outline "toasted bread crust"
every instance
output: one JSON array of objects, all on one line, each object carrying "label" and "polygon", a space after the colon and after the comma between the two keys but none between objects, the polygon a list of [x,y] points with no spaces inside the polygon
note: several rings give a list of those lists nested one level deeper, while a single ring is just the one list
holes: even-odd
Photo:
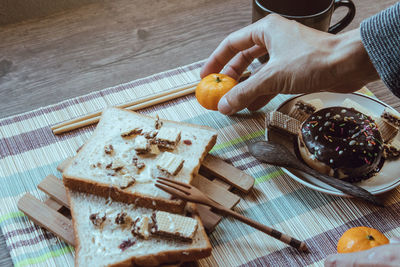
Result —
[{"label": "toasted bread crust", "polygon": [[[184,208],[185,203],[180,200],[172,200],[161,198],[157,198],[140,194],[136,192],[134,193],[128,192],[116,187],[90,180],[78,177],[68,176],[63,173],[63,181],[65,186],[76,191],[88,193],[104,197],[111,197],[113,200],[131,204],[135,204],[142,207],[156,209],[176,213],[182,213]],[[205,129],[214,132],[209,142],[206,146],[196,166],[190,175],[189,183],[191,182],[194,176],[198,173],[201,163],[210,150],[212,149],[216,142],[217,136],[217,131],[207,126],[197,125],[182,122],[178,122],[167,120],[161,120],[161,121],[175,124],[188,126],[195,128]],[[125,112],[132,113],[141,117],[154,119],[153,117],[137,113],[132,111],[121,109]],[[73,163],[76,156],[75,156],[64,169],[66,172]],[[96,134],[102,130],[96,128],[91,138],[96,138]],[[77,155],[83,150],[86,144],[84,144],[79,151]]]},{"label": "toasted bread crust", "polygon": [[192,261],[210,256],[211,254],[211,247],[206,249],[198,249],[175,251],[162,252],[155,254],[144,256],[132,258],[122,262],[111,265],[109,265],[113,267],[132,266],[159,266],[162,264],[174,263],[179,262],[185,262]]},{"label": "toasted bread crust", "polygon": [[[76,255],[80,252],[80,248],[78,232],[76,227],[75,216],[76,218],[75,211],[72,207],[71,204],[70,192],[66,187],[66,193],[68,201],[69,204],[70,202],[70,211],[72,219],[72,225],[74,234],[75,242],[75,255]],[[74,259],[74,266],[78,266],[78,260],[77,262],[78,257],[75,256]]]},{"label": "toasted bread crust", "polygon": [[156,198],[143,195],[139,193],[135,193],[133,194],[117,187],[111,186],[111,187],[107,184],[100,183],[75,177],[72,178],[68,177],[63,178],[64,185],[70,189],[80,192],[92,194],[100,196],[106,198],[110,197],[112,199],[116,201],[130,204],[134,204],[138,206],[152,209],[156,209],[170,212],[175,213],[182,213],[185,206],[185,202],[179,199],[175,200],[171,200],[160,198]]}]

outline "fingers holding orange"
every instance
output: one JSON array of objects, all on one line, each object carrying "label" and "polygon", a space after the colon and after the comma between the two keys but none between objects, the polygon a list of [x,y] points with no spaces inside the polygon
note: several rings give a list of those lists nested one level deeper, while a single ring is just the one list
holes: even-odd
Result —
[{"label": "fingers holding orange", "polygon": [[195,92],[196,97],[199,103],[205,108],[211,110],[218,110],[218,103],[221,98],[224,95],[237,84],[237,81],[229,76],[224,74],[217,74],[213,73],[208,75],[201,80],[197,86]]},{"label": "fingers holding orange", "polygon": [[357,227],[351,228],[344,233],[338,241],[337,250],[338,253],[348,253],[360,251],[369,249],[377,246],[384,245],[389,243],[389,239],[379,231],[375,229],[367,227],[361,226],[363,227]]},{"label": "fingers holding orange", "polygon": [[266,54],[267,52],[266,48],[256,45],[240,52],[226,65],[224,70],[223,73],[235,79],[238,79],[252,62],[255,59]]},{"label": "fingers holding orange", "polygon": [[[253,38],[255,34],[258,35],[257,40],[263,40],[262,36],[262,32],[257,30],[261,27],[251,24],[237,31],[232,33],[225,38],[219,45],[211,55],[203,67],[200,74],[201,77],[204,77],[210,73],[220,72],[229,61],[239,53],[239,52],[250,48],[257,44],[254,42]],[[261,42],[257,45],[265,47]]]}]

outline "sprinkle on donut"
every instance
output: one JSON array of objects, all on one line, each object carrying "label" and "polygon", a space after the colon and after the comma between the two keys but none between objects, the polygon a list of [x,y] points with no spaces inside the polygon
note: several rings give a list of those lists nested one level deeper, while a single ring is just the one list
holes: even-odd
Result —
[{"label": "sprinkle on donut", "polygon": [[383,148],[382,143],[382,138],[376,124],[371,117],[365,115],[353,109],[341,107],[330,107],[318,111],[312,114],[302,125],[299,141],[301,145],[306,147],[313,160],[319,161],[328,166],[337,174],[339,170],[346,176],[356,177],[359,176],[364,176],[376,169],[381,160]]}]

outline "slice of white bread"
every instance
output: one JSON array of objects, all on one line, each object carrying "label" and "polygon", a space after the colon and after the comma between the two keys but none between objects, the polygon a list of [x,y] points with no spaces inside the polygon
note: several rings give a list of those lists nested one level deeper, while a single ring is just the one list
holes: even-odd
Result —
[{"label": "slice of white bread", "polygon": [[[171,199],[170,195],[154,186],[155,179],[160,176],[175,179],[189,184],[197,172],[203,159],[214,145],[216,141],[217,134],[215,130],[208,127],[164,120],[143,115],[134,112],[116,108],[108,108],[103,113],[100,121],[92,136],[84,145],[63,172],[63,180],[66,187],[82,192],[90,193],[127,203],[133,203],[141,207],[152,208],[178,213],[183,212],[184,202],[176,199]],[[154,149],[156,145],[160,150]],[[158,133],[161,139],[157,139]],[[146,146],[143,142],[149,142]]]},{"label": "slice of white bread", "polygon": [[[163,263],[170,263],[184,261],[191,261],[206,257],[211,254],[211,245],[206,234],[203,226],[198,216],[193,216],[197,221],[197,228],[191,241],[184,241],[179,238],[168,237],[152,235],[146,239],[132,233],[132,223],[138,218],[148,217],[152,216],[154,210],[145,208],[137,207],[132,204],[127,204],[119,202],[114,202],[109,199],[75,191],[67,190],[67,194],[69,199],[76,243],[75,262],[75,266],[157,266]],[[121,221],[121,213],[125,213],[124,219]],[[172,226],[175,224],[179,222],[172,222]]]}]

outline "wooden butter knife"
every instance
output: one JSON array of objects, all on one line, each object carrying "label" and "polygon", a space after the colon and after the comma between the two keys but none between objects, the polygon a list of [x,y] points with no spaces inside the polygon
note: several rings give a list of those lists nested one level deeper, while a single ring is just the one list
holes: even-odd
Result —
[{"label": "wooden butter knife", "polygon": [[248,147],[250,153],[260,161],[276,166],[295,169],[306,173],[327,184],[339,190],[348,195],[361,199],[378,206],[382,207],[384,206],[381,200],[366,190],[360,187],[345,181],[320,173],[304,164],[283,145],[270,141],[261,141],[250,144]]}]

